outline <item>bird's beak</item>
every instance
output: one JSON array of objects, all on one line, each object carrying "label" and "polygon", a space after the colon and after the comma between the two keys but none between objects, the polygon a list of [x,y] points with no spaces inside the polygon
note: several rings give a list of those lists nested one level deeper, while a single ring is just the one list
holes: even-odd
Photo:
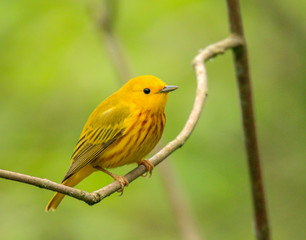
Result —
[{"label": "bird's beak", "polygon": [[178,86],[169,85],[167,86],[165,86],[161,91],[160,89],[159,93],[167,93],[175,90],[178,89]]}]

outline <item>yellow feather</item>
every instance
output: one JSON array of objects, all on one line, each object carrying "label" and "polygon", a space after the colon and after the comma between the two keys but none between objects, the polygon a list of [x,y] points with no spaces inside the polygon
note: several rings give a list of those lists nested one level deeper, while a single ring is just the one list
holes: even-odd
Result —
[{"label": "yellow feather", "polygon": [[[161,80],[153,76],[140,76],[129,81],[120,89],[101,103],[92,113],[86,123],[71,158],[71,165],[63,180],[62,184],[69,186],[74,186],[98,168],[113,168],[132,163],[140,163],[144,158],[155,146],[161,138],[165,122],[165,115],[164,111],[168,96],[168,92],[178,88],[174,86],[169,87]],[[46,211],[50,209],[55,210],[63,198],[63,194],[56,193],[47,206]]]},{"label": "yellow feather", "polygon": [[[89,165],[87,165],[87,166],[83,168],[78,172],[63,182],[62,184],[68,186],[72,187],[76,185],[85,178],[95,171],[93,167]],[[60,193],[56,193],[52,198],[47,205],[45,210],[47,211],[52,210],[54,211],[58,206],[62,200],[65,196],[65,195]]]}]

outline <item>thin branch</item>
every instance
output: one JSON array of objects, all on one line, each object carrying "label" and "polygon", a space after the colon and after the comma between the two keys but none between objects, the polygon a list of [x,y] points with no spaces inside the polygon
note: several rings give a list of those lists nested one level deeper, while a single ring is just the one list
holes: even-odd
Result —
[{"label": "thin branch", "polygon": [[[162,162],[168,156],[183,145],[190,136],[196,125],[200,116],[207,94],[207,77],[204,62],[211,58],[212,58],[219,54],[223,54],[227,49],[234,48],[244,43],[238,36],[233,35],[224,40],[209,46],[199,53],[194,59],[193,64],[196,72],[197,84],[196,96],[195,98],[193,107],[188,119],[183,129],[175,139],[169,143],[149,160],[155,166]],[[115,181],[104,187],[94,192],[90,193],[66,186],[53,182],[49,180],[22,174],[4,170],[0,170],[0,178],[5,178],[10,180],[17,181],[37,186],[38,187],[43,188],[62,193],[83,201],[91,205],[96,204],[108,196],[114,193],[120,189],[120,185],[119,182]],[[145,166],[141,165],[136,168],[124,176],[130,183],[146,172]]]},{"label": "thin branch", "polygon": [[247,153],[248,163],[251,182],[254,208],[256,237],[259,240],[269,240],[269,227],[265,203],[263,184],[261,173],[260,161],[257,141],[255,123],[252,99],[252,92],[250,75],[249,70],[248,58],[246,41],[245,41],[239,4],[239,0],[227,0],[228,11],[230,26],[230,32],[237,35],[242,39],[244,39],[244,44],[234,49],[234,58],[236,73],[239,89],[243,123],[245,142]]},{"label": "thin branch", "polygon": [[93,202],[97,201],[97,196],[94,194],[89,193],[75,188],[70,187],[51,181],[50,180],[32,176],[14,172],[0,169],[0,178],[16,181],[28,184],[42,188],[47,189],[65,194],[75,198],[83,201],[89,204]]}]

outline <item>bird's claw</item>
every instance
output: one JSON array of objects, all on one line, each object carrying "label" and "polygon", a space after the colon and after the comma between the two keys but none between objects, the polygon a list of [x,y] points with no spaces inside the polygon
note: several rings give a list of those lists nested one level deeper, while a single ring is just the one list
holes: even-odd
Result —
[{"label": "bird's claw", "polygon": [[121,189],[117,191],[120,192],[120,196],[119,194],[120,197],[123,193],[125,185],[126,186],[128,186],[129,182],[128,181],[124,176],[120,176],[116,175],[117,176],[114,176],[115,181],[118,181],[120,185],[120,187]]},{"label": "bird's claw", "polygon": [[141,164],[145,166],[147,170],[148,171],[140,176],[145,177],[149,174],[149,178],[150,177],[152,176],[152,172],[154,168],[154,165],[149,161],[145,159],[141,161],[138,165],[142,165]]}]

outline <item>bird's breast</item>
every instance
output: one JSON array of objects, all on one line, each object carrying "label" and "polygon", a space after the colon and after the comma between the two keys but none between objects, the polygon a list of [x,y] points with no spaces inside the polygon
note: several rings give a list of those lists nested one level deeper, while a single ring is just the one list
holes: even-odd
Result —
[{"label": "bird's breast", "polygon": [[164,111],[159,112],[141,111],[137,111],[134,115],[127,119],[128,125],[122,137],[121,137],[111,145],[102,153],[97,162],[100,167],[106,168],[110,168],[117,167],[135,162],[140,162],[156,145],[160,139],[162,135],[165,124],[166,119]]}]

